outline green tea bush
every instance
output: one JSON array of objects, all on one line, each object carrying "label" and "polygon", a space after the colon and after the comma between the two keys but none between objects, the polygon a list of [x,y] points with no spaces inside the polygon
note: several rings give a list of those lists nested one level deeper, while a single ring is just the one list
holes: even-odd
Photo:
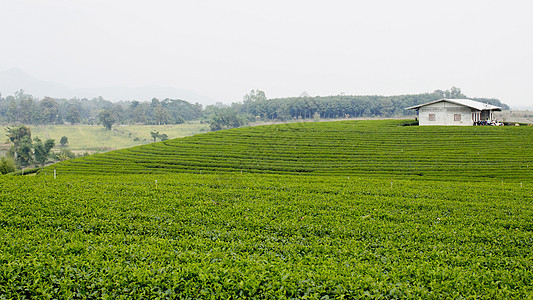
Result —
[{"label": "green tea bush", "polygon": [[394,180],[392,187],[390,180],[358,177],[248,174],[189,174],[127,175],[116,176],[88,175],[64,175],[56,177],[0,177],[0,295],[5,298],[365,298],[527,298],[533,295],[532,251],[533,247],[533,190],[528,186],[480,182]]},{"label": "green tea bush", "polygon": [[324,123],[300,123],[242,128],[204,134],[105,153],[54,165],[63,173],[99,174],[142,173],[228,173],[236,172],[257,173],[368,176],[374,177],[451,180],[469,180],[482,181],[500,178],[516,181],[532,180],[533,174],[529,165],[533,166],[533,130],[529,127],[429,127],[401,126],[405,121],[351,121]]}]

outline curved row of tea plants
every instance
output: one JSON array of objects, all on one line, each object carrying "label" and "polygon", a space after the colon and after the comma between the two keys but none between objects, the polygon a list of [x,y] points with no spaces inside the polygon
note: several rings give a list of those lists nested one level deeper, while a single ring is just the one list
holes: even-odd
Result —
[{"label": "curved row of tea plants", "polygon": [[[374,121],[349,121],[322,123],[300,123],[242,128],[204,134],[105,153],[67,161],[54,165],[59,173],[97,174],[124,173],[166,173],[170,172],[205,173],[220,173],[235,172],[258,173],[368,176],[394,178],[393,177],[450,180],[487,180],[501,179],[519,181],[533,181],[533,127],[433,127],[401,126],[408,121],[388,120]],[[52,174],[52,166],[40,173]]]},{"label": "curved row of tea plants", "polygon": [[533,296],[533,189],[527,186],[461,182],[396,180],[391,184],[390,180],[340,176],[310,176],[251,174],[168,174],[134,175],[121,176],[81,175],[63,175],[56,177],[0,177],[0,299],[147,298],[335,298],[446,298],[525,299]]}]

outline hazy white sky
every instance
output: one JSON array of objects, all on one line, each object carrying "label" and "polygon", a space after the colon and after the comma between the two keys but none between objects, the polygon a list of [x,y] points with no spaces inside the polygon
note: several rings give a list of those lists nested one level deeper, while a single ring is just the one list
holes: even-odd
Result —
[{"label": "hazy white sky", "polygon": [[136,1],[108,0],[0,0],[0,70],[16,67],[40,79],[63,83],[71,87],[95,87],[160,85],[186,89],[225,102],[241,101],[244,94],[255,88],[264,90],[268,98],[297,96],[306,90],[310,95],[363,94],[385,95],[428,92],[457,86],[470,97],[495,97],[510,105],[533,105],[533,0],[452,0],[442,1],[420,0],[376,0],[372,1],[342,0],[273,0],[265,1],[243,0]]}]

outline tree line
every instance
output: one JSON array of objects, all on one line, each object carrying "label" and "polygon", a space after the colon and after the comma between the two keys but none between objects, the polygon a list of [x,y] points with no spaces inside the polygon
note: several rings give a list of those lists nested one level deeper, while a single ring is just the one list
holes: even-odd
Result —
[{"label": "tree line", "polygon": [[148,124],[152,125],[179,124],[188,121],[200,119],[203,115],[204,108],[199,103],[193,104],[186,101],[177,99],[168,99],[161,100],[154,98],[150,102],[128,101],[112,102],[99,97],[91,99],[58,99],[47,97],[39,100],[21,90],[13,96],[0,97],[0,122],[6,124],[23,124],[30,125],[53,124],[101,124],[110,129],[112,124]]},{"label": "tree line", "polygon": [[[385,118],[413,116],[415,112],[404,108],[444,98],[454,99],[467,98],[459,88],[454,87],[449,90],[437,90],[432,93],[410,95],[388,96],[357,96],[341,95],[321,97],[300,97],[288,98],[266,99],[263,94],[255,92],[248,95],[240,106],[240,111],[246,114],[250,114],[256,118],[276,120],[302,119],[321,118],[332,119],[352,117],[387,117]],[[509,109],[508,105],[503,104],[497,99],[473,98],[473,100],[505,107],[503,109]]]},{"label": "tree line", "polygon": [[[13,96],[0,97],[0,122],[6,124],[24,124],[28,125],[51,124],[101,124],[108,130],[115,124],[137,124],[156,125],[177,124],[197,120],[208,122],[212,131],[242,126],[248,122],[261,121],[287,121],[301,119],[332,119],[356,117],[382,117],[389,118],[414,116],[415,112],[404,108],[444,98],[468,98],[459,88],[453,87],[447,90],[437,90],[431,93],[391,96],[364,96],[344,95],[308,97],[308,96],[268,99],[262,90],[253,90],[244,96],[242,101],[226,105],[219,103],[204,107],[198,103],[193,104],[179,99],[168,99],[160,100],[155,98],[148,102],[130,101],[111,102],[100,97],[90,99],[57,99],[48,97],[38,100],[21,90]],[[509,110],[509,107],[496,99],[470,98],[474,100],[499,106]]]},{"label": "tree line", "polygon": [[[247,122],[252,122],[257,120],[286,121],[300,119],[334,119],[356,117],[372,117],[395,118],[414,117],[416,112],[404,108],[445,98],[450,99],[457,99],[468,98],[457,86],[447,90],[437,90],[431,93],[393,96],[355,96],[351,95],[321,96],[313,97],[305,96],[297,97],[268,99],[262,90],[253,90],[248,94],[244,96],[243,101],[218,109],[211,121],[211,130],[217,130],[240,126]],[[469,98],[481,102],[499,106],[506,110],[510,108],[505,104],[501,103],[499,99],[485,98]]]}]

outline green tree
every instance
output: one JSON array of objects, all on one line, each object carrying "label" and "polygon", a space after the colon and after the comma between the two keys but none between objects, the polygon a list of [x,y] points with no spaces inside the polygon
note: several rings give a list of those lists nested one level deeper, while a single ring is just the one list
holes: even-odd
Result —
[{"label": "green tree", "polygon": [[255,90],[251,90],[251,92],[247,94],[243,97],[243,104],[242,108],[244,113],[249,114],[251,113],[256,114],[251,109],[253,105],[254,102],[259,102],[267,100],[266,96],[264,91],[257,89]]},{"label": "green tree", "polygon": [[77,123],[81,123],[81,114],[78,107],[74,105],[70,105],[70,106],[66,115],[65,119],[73,125]]},{"label": "green tree", "polygon": [[60,143],[61,147],[66,147],[68,143],[68,138],[66,136],[62,136],[60,140]]},{"label": "green tree", "polygon": [[8,142],[13,143],[11,153],[12,151],[16,164],[22,166],[26,166],[30,164],[32,160],[32,148],[31,131],[29,127],[23,125],[16,127],[6,127],[6,133],[8,138]]},{"label": "green tree", "polygon": [[153,107],[152,115],[154,124],[161,125],[168,124],[169,122],[170,116],[167,109],[160,104],[156,104],[158,105],[154,109]]},{"label": "green tree", "polygon": [[45,124],[55,124],[58,119],[59,111],[59,107],[55,99],[49,97],[45,97],[40,103],[40,111],[42,122]]},{"label": "green tree", "polygon": [[154,141],[155,144],[157,138],[158,139],[161,141],[169,140],[168,139],[168,135],[166,134],[161,134],[157,131],[151,131],[150,133],[152,138]]},{"label": "green tree", "polygon": [[453,87],[449,90],[445,91],[445,94],[446,98],[451,99],[458,99],[467,98],[463,93],[462,95],[461,89],[456,87]]},{"label": "green tree", "polygon": [[8,122],[13,123],[17,122],[19,117],[19,112],[17,103],[14,97],[11,96],[11,100],[10,100],[7,112],[7,118]]},{"label": "green tree", "polygon": [[44,144],[42,142],[37,136],[34,140],[33,149],[34,147],[34,155],[36,163],[40,164],[44,167],[45,164],[50,154],[51,149],[55,146],[55,143],[53,139],[50,139],[46,140]]},{"label": "green tree", "polygon": [[150,133],[152,138],[155,144],[157,138],[159,137],[159,132],[157,131],[158,132],[154,131],[151,131]]},{"label": "green tree", "polygon": [[107,130],[111,130],[112,126],[115,122],[115,118],[113,116],[111,111],[109,110],[103,110],[105,111],[101,111],[98,116],[99,124],[102,124],[106,129]]},{"label": "green tree", "polygon": [[38,108],[36,104],[32,98],[28,98],[20,101],[19,109],[19,119],[18,121],[24,124],[36,124],[40,123],[40,121],[42,114],[40,113]]},{"label": "green tree", "polygon": [[31,138],[28,136],[24,136],[20,141],[18,146],[16,149],[17,156],[17,161],[22,167],[27,166],[29,166],[33,161],[33,155],[32,150],[33,146]]},{"label": "green tree", "polygon": [[240,116],[235,111],[230,108],[224,108],[215,113],[211,121],[210,126],[211,131],[216,131],[224,129],[240,127],[245,123]]}]

